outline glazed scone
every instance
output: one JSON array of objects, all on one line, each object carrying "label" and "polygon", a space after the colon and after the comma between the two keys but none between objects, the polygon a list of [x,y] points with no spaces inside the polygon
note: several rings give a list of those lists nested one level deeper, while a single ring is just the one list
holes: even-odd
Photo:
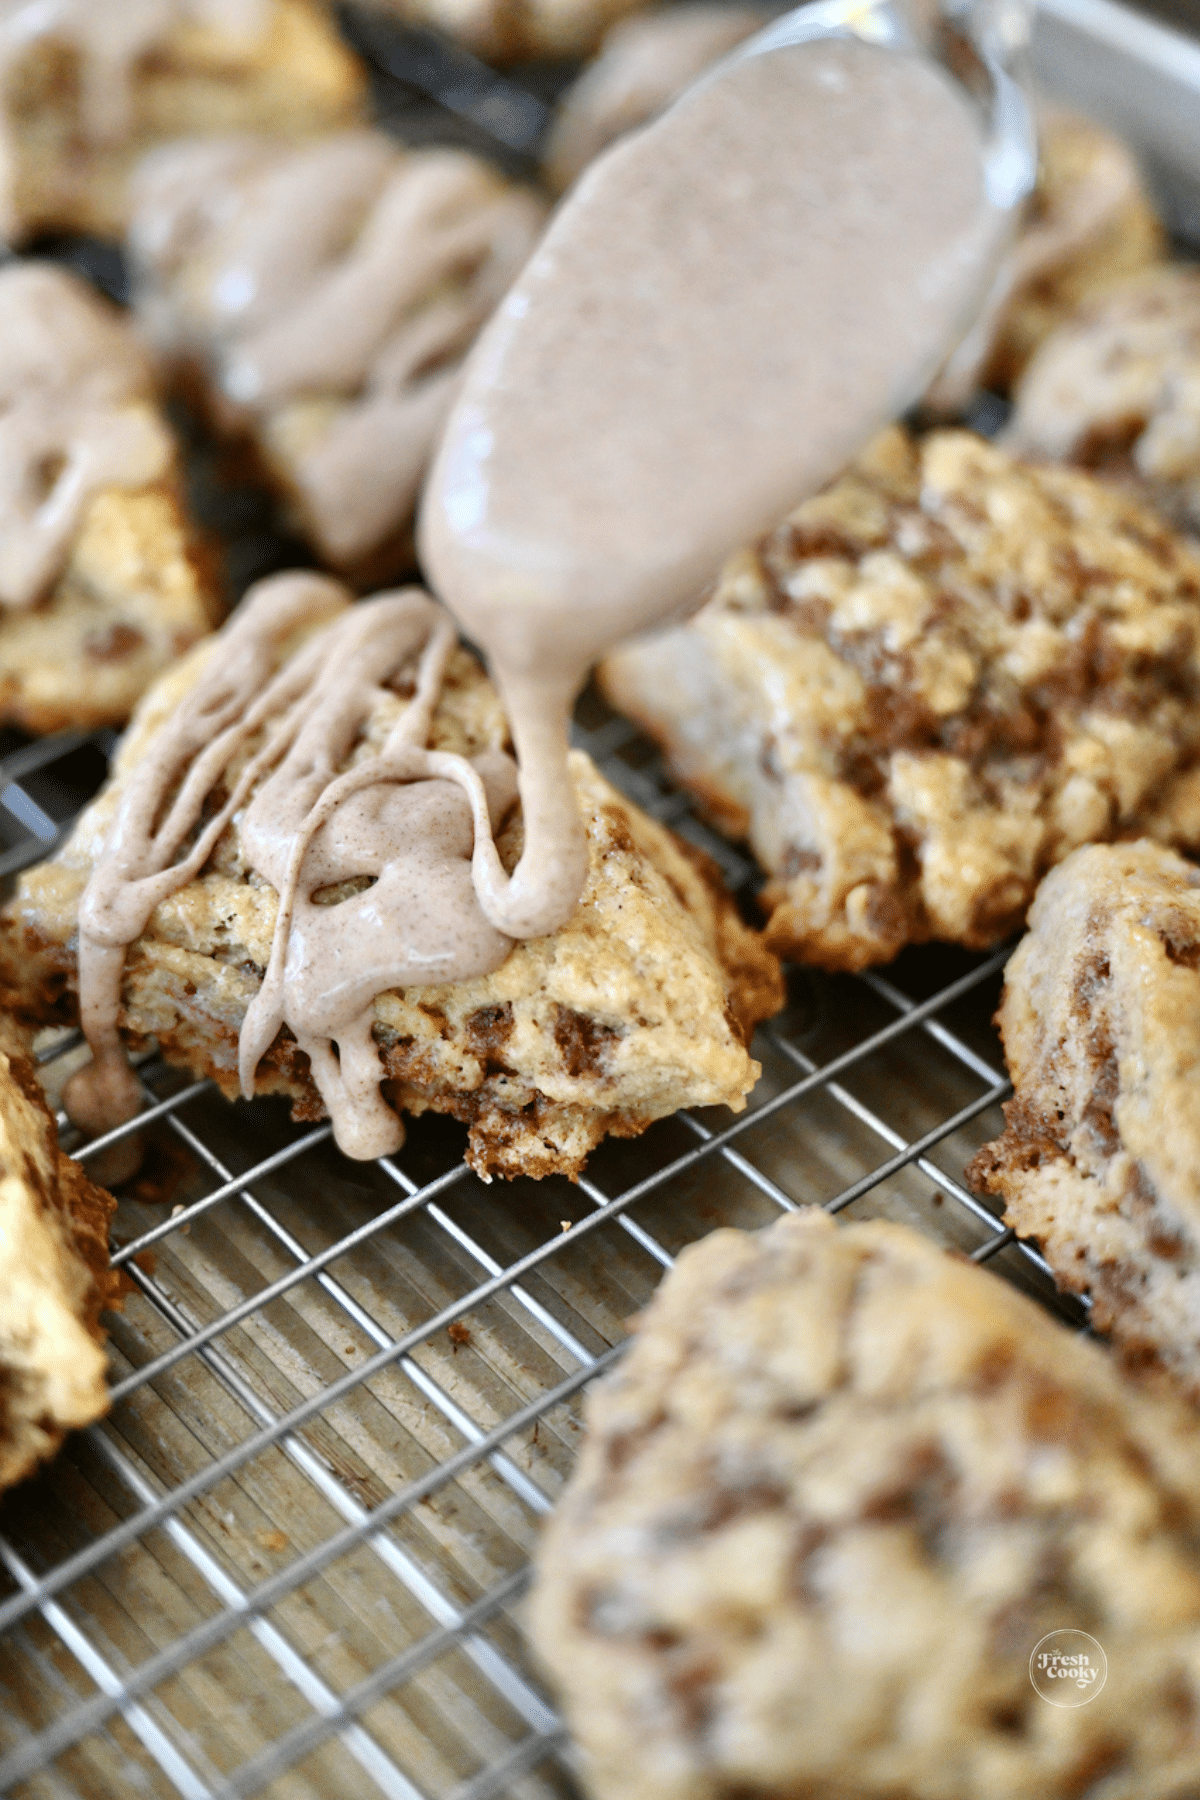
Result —
[{"label": "glazed scone", "polygon": [[569,186],[593,158],[624,133],[654,118],[706,69],[767,23],[773,15],[770,6],[698,0],[698,4],[678,5],[621,19],[606,33],[600,53],[569,88],[560,103],[546,147],[544,169],[549,184],[557,193]]},{"label": "glazed scone", "polygon": [[616,19],[640,9],[644,0],[524,0],[518,7],[509,0],[363,0],[368,9],[409,26],[433,28],[487,61],[500,64],[526,59],[564,59],[584,57],[595,49],[608,26]]},{"label": "glazed scone", "polygon": [[1086,305],[1047,338],[1019,384],[1006,440],[1017,452],[1078,464],[1141,486],[1147,497],[1178,524],[1192,530],[1200,529],[1200,269],[1177,265],[1150,271]]},{"label": "glazed scone", "polygon": [[[1184,1800],[1200,1788],[1200,1429],[1173,1395],[1146,1393],[1013,1288],[900,1227],[880,1222],[839,1227],[816,1211],[790,1216],[757,1235],[720,1230],[684,1252],[643,1316],[623,1364],[588,1391],[580,1461],[539,1545],[530,1617],[534,1647],[561,1697],[594,1800],[1083,1800]],[[1029,1658],[1042,1636],[1067,1626],[1094,1636],[1107,1656],[1107,1685],[1088,1705],[1048,1705],[1030,1685]]]},{"label": "glazed scone", "polygon": [[119,1296],[119,1278],[108,1264],[108,1225],[116,1202],[58,1147],[56,1130],[27,1045],[11,1019],[0,1016],[0,1275],[0,1490],[20,1480],[56,1450],[66,1431],[87,1424],[107,1411],[106,1363],[99,1314]]},{"label": "glazed scone", "polygon": [[366,85],[355,59],[340,40],[326,9],[310,0],[63,0],[39,8],[20,0],[0,0],[0,70],[3,80],[0,234],[11,242],[27,241],[42,232],[84,232],[119,237],[127,220],[127,183],[132,166],[153,144],[184,135],[241,130],[269,132],[283,138],[305,137],[350,123],[362,114]]},{"label": "glazed scone", "polygon": [[1080,849],[1044,880],[1030,913],[1030,929],[1008,965],[998,1018],[1016,1098],[1006,1105],[1006,1134],[978,1154],[969,1173],[977,1187],[1003,1198],[1007,1223],[1040,1243],[1061,1287],[1093,1295],[1093,1320],[1131,1359],[1163,1366],[1193,1400],[1200,1401],[1200,869],[1158,844],[1144,842]]},{"label": "glazed scone", "polygon": [[380,131],[343,132],[300,150],[262,139],[232,138],[172,145],[150,156],[135,176],[130,244],[136,308],[150,339],[222,429],[247,436],[322,561],[368,587],[412,566],[411,521],[416,498],[455,391],[462,357],[532,250],[544,221],[545,205],[474,157],[456,150],[406,151]]},{"label": "glazed scone", "polygon": [[183,511],[175,444],[155,398],[152,369],[144,351],[115,308],[66,271],[53,265],[21,261],[0,270],[0,705],[0,720],[35,732],[123,723],[150,682],[215,623],[216,602],[204,566],[196,558]]},{"label": "glazed scone", "polygon": [[[726,1104],[739,1111],[759,1071],[745,1049],[755,1023],[783,1003],[779,966],[744,925],[707,860],[644,816],[605,783],[585,756],[574,756],[572,772],[590,843],[591,869],[582,897],[565,927],[550,936],[499,946],[490,971],[455,981],[390,989],[369,988],[358,1067],[370,1057],[375,1085],[404,1113],[448,1112],[470,1126],[469,1161],[483,1175],[575,1173],[605,1134],[632,1135],[684,1105]],[[270,963],[281,890],[260,876],[245,845],[260,775],[195,877],[162,899],[125,958],[119,1020],[132,1040],[155,1037],[165,1055],[237,1093],[240,1034]],[[53,860],[25,874],[6,915],[9,999],[32,1019],[74,1016],[81,895],[142,761],[156,754],[156,734],[209,668],[222,675],[226,640],[218,636],[179,665],[147,697],[117,754],[112,784],[82,816],[70,841]],[[499,784],[493,826],[506,867],[520,854],[521,834],[504,714],[479,664],[461,645],[452,652],[426,741],[427,749],[474,759],[485,779]],[[269,1038],[257,1067],[256,1091],[288,1093],[300,1119],[324,1113],[298,1015],[284,1011],[285,1026]],[[345,767],[371,763],[410,704],[417,663],[411,659],[372,691]],[[313,575],[261,583],[242,607],[311,598],[329,620],[346,619],[347,592]],[[302,928],[309,943],[331,910],[354,905],[362,882],[311,876],[320,918]],[[343,927],[371,934],[382,903],[369,884],[362,914],[342,914]],[[353,1046],[340,1026],[329,1025],[345,1073]],[[329,1011],[332,973],[315,977],[322,1017]],[[212,806],[237,778],[227,771],[213,791]],[[469,811],[464,855],[472,853]],[[351,609],[358,622],[371,601]],[[339,959],[338,983],[351,980]]]},{"label": "glazed scone", "polygon": [[1060,108],[1043,107],[1038,110],[1039,178],[1013,248],[1006,297],[977,325],[928,396],[933,409],[953,410],[980,387],[1008,392],[1044,340],[1089,301],[1163,260],[1167,249],[1165,234],[1148,196],[1134,155],[1118,138],[1090,120]]},{"label": "glazed scone", "polygon": [[621,649],[601,669],[608,696],[662,742],[676,772],[730,834],[746,837],[771,879],[762,898],[771,915],[767,941],[779,952],[838,970],[886,961],[908,942],[938,939],[983,949],[1019,925],[1042,873],[1082,842],[1153,833],[1167,841],[1200,843],[1200,560],[1152,515],[1085,473],[1027,466],[965,432],[936,433],[915,443],[894,430],[879,437],[849,474],[728,565],[713,597],[690,624]]}]

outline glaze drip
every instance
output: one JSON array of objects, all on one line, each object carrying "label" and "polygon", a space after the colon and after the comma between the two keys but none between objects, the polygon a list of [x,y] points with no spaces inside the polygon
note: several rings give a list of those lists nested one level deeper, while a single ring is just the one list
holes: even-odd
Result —
[{"label": "glaze drip", "polygon": [[264,449],[300,502],[318,542],[339,564],[349,564],[406,522],[456,388],[461,358],[530,253],[543,223],[544,207],[532,195],[509,186],[475,157],[452,150],[406,152],[376,131],[342,132],[301,150],[250,137],[171,145],[148,157],[135,182],[131,238],[139,313],[153,339],[172,356],[200,358],[212,370],[231,424],[250,415],[262,431]]},{"label": "glaze drip", "polygon": [[[492,835],[517,796],[515,767],[502,751],[469,759],[424,748],[455,632],[440,606],[415,589],[350,606],[346,590],[322,577],[293,574],[259,584],[216,640],[201,679],[166,721],[133,775],[81,901],[79,939],[80,1018],[95,1059],[70,1082],[66,1102],[72,1118],[92,1130],[135,1115],[141,1098],[119,1036],[120,987],[126,949],[146,927],[155,906],[198,876],[230,822],[238,817],[243,864],[277,891],[278,907],[267,969],[240,1030],[239,1071],[244,1094],[252,1094],[258,1064],[285,1027],[306,1054],[341,1148],[357,1159],[386,1154],[404,1141],[401,1122],[379,1091],[384,1074],[372,1036],[374,998],[390,988],[466,979],[499,966],[512,941],[489,922],[475,894],[474,871],[492,885],[506,881]],[[377,755],[364,752],[360,736],[391,680],[418,658],[415,690]]]},{"label": "glaze drip", "polygon": [[141,347],[113,309],[67,271],[33,262],[12,264],[0,272],[0,606],[26,607],[38,600],[60,571],[89,499],[105,487],[141,487],[165,475],[173,456],[171,440],[149,398],[152,390],[149,366]]}]

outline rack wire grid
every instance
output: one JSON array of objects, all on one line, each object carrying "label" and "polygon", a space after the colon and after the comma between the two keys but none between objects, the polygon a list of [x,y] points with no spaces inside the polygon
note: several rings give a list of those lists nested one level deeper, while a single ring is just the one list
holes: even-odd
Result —
[{"label": "rack wire grid", "polygon": [[[139,1066],[146,1106],[138,1121],[74,1152],[96,1168],[115,1140],[136,1129],[147,1147],[142,1175],[125,1189],[114,1230],[115,1260],[129,1278],[123,1313],[110,1317],[113,1409],[105,1422],[72,1437],[53,1466],[0,1503],[0,1792],[27,1800],[136,1795],[218,1800],[263,1793],[279,1800],[481,1800],[501,1793],[536,1800],[577,1794],[565,1736],[521,1637],[520,1608],[536,1533],[573,1464],[583,1387],[617,1358],[629,1324],[682,1247],[723,1223],[754,1229],[803,1204],[903,1220],[1023,1286],[1077,1325],[1083,1309],[1056,1296],[1046,1268],[962,1182],[964,1162],[997,1129],[1008,1088],[990,1019],[1007,950],[982,958],[935,950],[907,953],[893,969],[850,980],[792,969],[788,1008],[754,1042],[764,1072],[745,1113],[680,1113],[635,1141],[602,1145],[581,1180],[483,1184],[462,1162],[462,1128],[431,1116],[414,1123],[403,1151],[369,1166],[344,1160],[325,1126],[297,1128],[274,1099],[233,1106],[152,1056]],[[467,134],[516,159],[529,156],[546,119],[545,99],[423,36],[349,22],[379,71],[380,111],[414,136]],[[0,877],[52,852],[103,777],[113,736],[67,733],[35,744],[0,735]],[[580,707],[576,739],[639,806],[707,848],[745,899],[756,880],[751,865],[696,818],[647,743],[591,695]],[[51,1093],[81,1055],[76,1033],[42,1051]]]}]

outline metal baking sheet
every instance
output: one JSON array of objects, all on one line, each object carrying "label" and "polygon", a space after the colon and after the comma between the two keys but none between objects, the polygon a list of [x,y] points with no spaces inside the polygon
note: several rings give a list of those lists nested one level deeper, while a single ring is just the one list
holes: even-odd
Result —
[{"label": "metal baking sheet", "polygon": [[[857,980],[791,970],[789,1007],[755,1041],[764,1074],[745,1114],[687,1113],[595,1153],[583,1180],[483,1184],[463,1165],[461,1127],[432,1117],[413,1123],[404,1151],[371,1166],[346,1162],[324,1127],[294,1127],[279,1101],[234,1106],[151,1058],[144,1065],[149,1156],[116,1226],[131,1291],[112,1327],[113,1413],[71,1440],[54,1466],[0,1502],[0,1792],[29,1800],[268,1795],[274,1800],[566,1799],[577,1794],[562,1730],[521,1637],[521,1600],[536,1533],[572,1466],[583,1386],[618,1354],[628,1326],[682,1246],[721,1224],[756,1227],[803,1203],[903,1220],[1018,1283],[1080,1327],[1086,1311],[1056,1295],[1044,1267],[961,1182],[964,1163],[998,1127],[1007,1084],[991,1018],[1006,950],[985,958],[928,948]],[[1047,0],[1034,41],[1038,80],[1116,123],[1148,153],[1181,233],[1200,184],[1200,49],[1105,0]],[[110,741],[69,735],[32,745],[0,737],[0,875],[44,855],[101,778]],[[486,140],[509,82],[457,56],[414,63],[394,35],[384,58],[411,78],[379,89],[401,132],[455,135]],[[718,855],[734,890],[753,887],[751,866],[703,827],[643,739],[591,698],[580,707],[577,739],[636,801]],[[69,1037],[45,1051],[52,1092],[79,1053]],[[238,551],[246,575],[271,564],[269,533]]]}]

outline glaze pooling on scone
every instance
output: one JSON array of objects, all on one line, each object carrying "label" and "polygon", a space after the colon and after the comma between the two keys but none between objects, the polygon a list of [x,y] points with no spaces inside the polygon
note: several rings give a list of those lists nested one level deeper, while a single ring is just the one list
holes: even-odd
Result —
[{"label": "glaze pooling on scone", "polygon": [[135,178],[131,246],[139,313],[153,340],[172,358],[205,364],[215,384],[225,425],[254,422],[267,460],[290,489],[317,544],[338,567],[348,566],[408,520],[437,437],[452,402],[462,356],[528,256],[542,225],[545,207],[534,196],[508,184],[479,159],[457,150],[405,151],[380,132],[342,132],[301,150],[250,136],[164,146],[145,160]]},{"label": "glaze pooling on scone", "polygon": [[420,522],[424,560],[435,588],[489,659],[518,743],[527,848],[496,922],[512,930],[553,929],[574,903],[586,865],[565,766],[565,718],[590,663],[620,641],[696,606],[725,554],[836,473],[880,421],[923,385],[966,320],[1004,229],[986,194],[981,134],[965,98],[933,63],[845,38],[745,57],[608,152],[583,177],[474,351],[431,478]]},{"label": "glaze pooling on scone", "polygon": [[60,570],[88,502],[104,488],[142,488],[166,474],[173,456],[169,435],[149,402],[152,389],[150,370],[139,344],[110,307],[64,269],[24,262],[0,271],[0,607],[27,607],[39,599]]},{"label": "glaze pooling on scone", "polygon": [[[468,979],[499,966],[511,941],[489,924],[476,899],[471,860],[503,877],[492,834],[517,795],[512,760],[497,750],[472,759],[424,749],[454,631],[440,607],[416,589],[385,595],[351,608],[344,588],[319,576],[292,575],[261,583],[217,641],[203,678],[168,718],[132,779],[79,907],[80,1016],[95,1059],[72,1083],[67,1102],[73,1117],[93,1128],[137,1111],[138,1092],[117,1031],[125,948],[143,932],[155,906],[195,877],[252,792],[241,826],[242,849],[250,869],[277,890],[279,905],[268,967],[242,1026],[239,1057],[243,1093],[253,1094],[256,1066],[285,1025],[306,1055],[342,1150],[361,1159],[398,1149],[403,1127],[378,1090],[383,1074],[372,1038],[373,1000],[391,987]],[[413,695],[378,755],[355,762],[357,738],[381,690],[418,658]]]}]

